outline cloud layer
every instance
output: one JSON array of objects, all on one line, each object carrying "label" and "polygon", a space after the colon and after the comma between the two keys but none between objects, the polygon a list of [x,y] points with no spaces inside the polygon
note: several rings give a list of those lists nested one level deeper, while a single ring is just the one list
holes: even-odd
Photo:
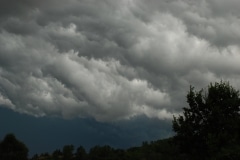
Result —
[{"label": "cloud layer", "polygon": [[213,82],[221,79],[230,81],[235,87],[240,87],[239,78],[240,67],[239,61],[240,21],[239,2],[235,0],[225,1],[184,0],[180,1],[174,0],[169,1],[145,0],[127,0],[117,1],[105,0],[101,1],[93,0],[51,0],[47,1],[27,0],[22,1],[12,0],[4,0],[0,8],[0,104],[19,112],[37,116],[58,116],[66,118],[79,117],[92,117],[99,121],[112,121],[126,119],[136,116],[144,115],[150,118],[171,119],[173,114],[178,113],[180,108],[185,105],[185,98],[189,85],[192,84],[197,87],[205,87],[209,82]]}]

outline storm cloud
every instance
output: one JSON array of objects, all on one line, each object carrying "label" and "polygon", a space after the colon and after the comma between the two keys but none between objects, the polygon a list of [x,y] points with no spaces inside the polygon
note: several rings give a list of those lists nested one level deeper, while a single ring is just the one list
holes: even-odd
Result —
[{"label": "storm cloud", "polygon": [[104,0],[100,1],[94,0],[50,0],[46,1],[28,0],[21,1],[13,0],[9,1],[4,0],[0,8],[0,104],[18,112],[32,115],[37,117],[46,116],[52,116],[68,118],[79,117],[84,118],[88,117],[105,122],[121,120],[143,115],[150,118],[171,119],[173,114],[178,114],[180,109],[185,105],[185,96],[191,84],[197,87],[204,87],[211,82],[222,80],[230,81],[236,87],[240,87],[239,79],[240,57],[240,33],[238,29],[240,25],[240,13],[239,9],[240,3],[236,0],[224,1],[208,0],[181,0],[160,1],[154,0],[124,0],[120,1]]}]

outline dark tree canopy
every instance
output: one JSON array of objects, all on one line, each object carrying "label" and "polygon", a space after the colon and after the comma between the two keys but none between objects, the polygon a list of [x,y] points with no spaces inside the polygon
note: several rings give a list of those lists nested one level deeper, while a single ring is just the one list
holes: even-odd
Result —
[{"label": "dark tree canopy", "polygon": [[76,159],[81,160],[85,160],[87,156],[87,154],[84,148],[85,147],[79,146],[76,151],[76,155],[75,153]]},{"label": "dark tree canopy", "polygon": [[187,96],[187,101],[189,106],[183,109],[183,114],[178,117],[174,117],[173,124],[173,130],[176,132],[175,141],[179,146],[182,151],[188,154],[192,155],[192,158],[199,159],[209,159],[209,157],[217,156],[227,159],[227,157],[239,157],[238,153],[240,150],[239,146],[240,138],[239,140],[240,120],[239,112],[240,100],[239,91],[235,89],[226,82],[219,82],[221,83],[210,84],[207,89],[207,91],[201,90],[196,92],[191,85],[189,92]]},{"label": "dark tree canopy", "polygon": [[28,149],[25,145],[25,144],[17,140],[15,136],[12,134],[7,134],[3,140],[0,144],[0,159],[3,160],[27,160],[28,158]]},{"label": "dark tree canopy", "polygon": [[63,160],[69,160],[73,159],[73,155],[74,147],[73,145],[65,145],[63,148],[63,152],[62,150],[63,154]]}]

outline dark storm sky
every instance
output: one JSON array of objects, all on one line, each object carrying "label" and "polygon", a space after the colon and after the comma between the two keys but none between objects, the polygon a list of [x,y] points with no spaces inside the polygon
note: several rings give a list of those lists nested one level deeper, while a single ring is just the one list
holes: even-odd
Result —
[{"label": "dark storm sky", "polygon": [[[185,106],[185,96],[191,84],[199,88],[205,87],[211,82],[222,80],[230,81],[235,88],[240,88],[239,76],[240,70],[240,30],[240,1],[236,0],[136,0],[36,0],[1,0],[0,11],[0,105],[4,108],[8,108],[17,113],[12,113],[7,110],[0,111],[11,115],[3,118],[3,126],[11,125],[14,129],[13,119],[19,116],[25,119],[31,118],[36,124],[23,120],[20,124],[26,124],[30,131],[35,124],[42,128],[46,121],[56,120],[57,125],[67,127],[66,123],[73,123],[77,120],[84,131],[89,125],[87,121],[91,119],[95,127],[103,128],[109,125],[108,134],[116,136],[110,130],[115,127],[121,129],[127,126],[137,126],[136,130],[130,130],[129,134],[137,134],[144,127],[148,130],[154,130],[155,136],[146,133],[146,137],[162,138],[167,136],[166,131],[170,134],[169,127],[156,126],[156,120],[160,125],[171,120],[173,115],[181,112],[181,108]],[[144,136],[140,136],[137,141],[144,140]],[[160,137],[159,131],[165,132]],[[140,120],[143,126],[137,125]],[[14,131],[20,133],[20,128]],[[9,131],[6,128],[2,134]],[[94,140],[88,143],[94,144]],[[37,134],[40,138],[42,134]],[[113,143],[121,142],[117,140]]]}]

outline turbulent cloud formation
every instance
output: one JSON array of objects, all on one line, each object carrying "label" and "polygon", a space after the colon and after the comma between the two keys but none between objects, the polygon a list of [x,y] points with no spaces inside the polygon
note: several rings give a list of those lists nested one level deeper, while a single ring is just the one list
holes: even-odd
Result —
[{"label": "turbulent cloud formation", "polygon": [[19,112],[37,116],[58,116],[66,118],[79,117],[92,117],[99,121],[112,121],[126,119],[136,116],[144,115],[150,118],[171,119],[173,114],[178,113],[180,108],[185,105],[185,96],[190,84],[199,87],[203,87],[210,83],[221,79],[230,81],[235,87],[240,87],[239,79],[240,39],[239,1],[235,0],[226,1],[182,0],[161,1],[153,0],[125,0],[119,1],[105,0],[101,1],[93,0],[51,0],[47,1],[27,0],[22,1],[12,0],[4,0],[0,8],[0,104]]}]

